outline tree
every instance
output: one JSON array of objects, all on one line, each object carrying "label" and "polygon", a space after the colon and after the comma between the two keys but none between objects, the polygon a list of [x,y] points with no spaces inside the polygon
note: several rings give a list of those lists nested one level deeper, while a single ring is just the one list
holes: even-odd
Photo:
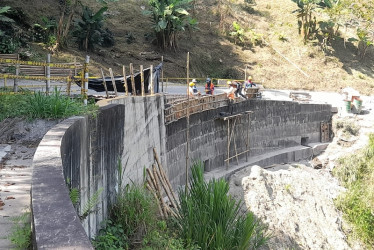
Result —
[{"label": "tree", "polygon": [[154,29],[159,46],[164,49],[167,47],[174,48],[174,50],[177,46],[177,36],[179,32],[184,31],[188,27],[194,27],[197,23],[196,19],[191,18],[188,11],[191,7],[192,0],[149,0],[149,6],[151,7],[151,11],[146,11],[145,14],[151,15],[154,23]]},{"label": "tree", "polygon": [[83,10],[82,14],[81,19],[77,19],[74,24],[75,28],[73,34],[73,36],[77,38],[77,43],[78,41],[79,48],[85,50],[85,51],[92,50],[96,44],[101,44],[102,40],[103,40],[102,36],[103,30],[102,28],[104,23],[104,13],[109,7],[103,7],[94,14],[91,9],[87,6],[83,6]]}]

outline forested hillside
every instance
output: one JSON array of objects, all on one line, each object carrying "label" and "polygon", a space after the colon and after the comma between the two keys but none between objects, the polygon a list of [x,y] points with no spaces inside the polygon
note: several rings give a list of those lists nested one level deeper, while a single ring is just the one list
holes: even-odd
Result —
[{"label": "forested hillside", "polygon": [[44,60],[47,52],[51,52],[62,61],[72,61],[75,56],[81,61],[86,54],[90,54],[94,72],[98,72],[98,66],[114,68],[118,75],[122,72],[121,66],[132,62],[136,66],[141,65],[159,64],[162,55],[165,60],[165,77],[184,77],[186,73],[186,55],[189,50],[191,57],[191,77],[202,77],[243,78],[246,65],[255,82],[261,83],[267,88],[283,88],[321,90],[336,90],[348,86],[355,88],[366,94],[373,93],[374,84],[373,19],[374,2],[367,0],[288,0],[266,1],[244,0],[122,0],[115,1],[73,0],[34,0],[30,1],[14,0],[3,0],[0,4],[1,8],[0,15],[0,53],[20,52],[26,59]]}]

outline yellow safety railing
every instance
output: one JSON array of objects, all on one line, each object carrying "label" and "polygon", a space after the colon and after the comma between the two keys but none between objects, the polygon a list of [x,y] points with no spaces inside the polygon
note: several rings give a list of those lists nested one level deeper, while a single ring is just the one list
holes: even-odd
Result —
[{"label": "yellow safety railing", "polygon": [[[217,83],[224,81],[225,83],[228,81],[232,81],[243,82],[246,80],[240,79],[233,79],[215,78],[211,78],[212,81],[216,87],[227,87],[227,85],[225,84],[219,84]],[[166,84],[166,88],[168,83],[185,84],[187,80],[187,78],[169,77],[164,77],[164,84]],[[206,78],[190,77],[188,81],[192,81],[192,79],[196,79],[198,82],[195,84],[200,85],[205,85]]]}]

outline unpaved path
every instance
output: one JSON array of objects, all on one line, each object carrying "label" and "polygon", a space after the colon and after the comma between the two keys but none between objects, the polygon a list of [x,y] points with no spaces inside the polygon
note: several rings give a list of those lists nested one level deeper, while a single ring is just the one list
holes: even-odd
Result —
[{"label": "unpaved path", "polygon": [[30,194],[32,171],[31,167],[34,154],[39,143],[46,132],[59,121],[37,120],[29,122],[19,118],[14,119],[6,119],[0,123],[0,249],[10,249],[14,247],[8,237],[11,231],[13,223],[12,219],[29,211],[30,201]]}]

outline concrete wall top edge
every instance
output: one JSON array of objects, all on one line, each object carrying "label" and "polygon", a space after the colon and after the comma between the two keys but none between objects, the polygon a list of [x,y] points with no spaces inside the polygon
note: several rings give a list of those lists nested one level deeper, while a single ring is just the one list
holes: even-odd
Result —
[{"label": "concrete wall top edge", "polygon": [[61,142],[65,133],[71,126],[84,120],[84,117],[75,117],[64,120],[47,132],[40,143],[35,153],[33,161],[33,166],[31,196],[32,221],[33,225],[33,241],[35,249],[93,249],[69,197],[69,192],[64,179],[61,155]]}]

